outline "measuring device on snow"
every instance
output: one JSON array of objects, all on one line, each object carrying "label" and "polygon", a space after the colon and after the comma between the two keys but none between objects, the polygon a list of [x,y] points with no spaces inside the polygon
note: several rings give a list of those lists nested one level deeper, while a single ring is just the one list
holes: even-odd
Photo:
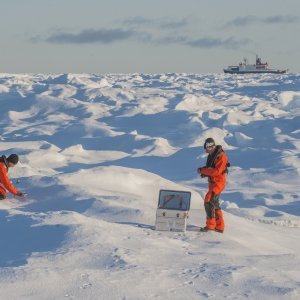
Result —
[{"label": "measuring device on snow", "polygon": [[171,231],[184,232],[186,231],[186,227],[188,215],[190,208],[191,192],[184,191],[166,190],[160,190],[159,195],[158,205],[156,213],[156,217],[155,230],[164,231]]}]

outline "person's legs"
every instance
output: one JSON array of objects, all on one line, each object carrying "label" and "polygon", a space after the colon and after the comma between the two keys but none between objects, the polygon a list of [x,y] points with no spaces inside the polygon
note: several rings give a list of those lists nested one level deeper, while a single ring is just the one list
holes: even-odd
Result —
[{"label": "person's legs", "polygon": [[216,194],[209,190],[205,197],[205,201],[204,205],[206,213],[206,226],[201,230],[204,231],[211,230],[215,230],[219,232],[223,232],[225,227],[222,211],[220,207],[219,200],[220,194]]}]

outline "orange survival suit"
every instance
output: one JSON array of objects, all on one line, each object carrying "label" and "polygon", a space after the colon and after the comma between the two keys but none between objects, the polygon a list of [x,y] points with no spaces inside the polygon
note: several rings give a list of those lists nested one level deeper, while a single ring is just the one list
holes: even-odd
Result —
[{"label": "orange survival suit", "polygon": [[207,159],[206,166],[199,169],[199,173],[201,174],[201,177],[208,177],[208,185],[209,189],[206,195],[204,204],[206,213],[206,228],[213,230],[217,230],[223,232],[225,227],[223,218],[222,211],[219,204],[219,197],[221,193],[225,187],[226,183],[226,178],[228,162],[228,158],[220,145],[217,145],[213,153],[208,155]]},{"label": "orange survival suit", "polygon": [[0,200],[2,197],[2,199],[6,198],[7,190],[11,193],[15,195],[17,195],[20,193],[13,185],[7,175],[8,169],[8,164],[5,157],[3,155],[0,159]]}]

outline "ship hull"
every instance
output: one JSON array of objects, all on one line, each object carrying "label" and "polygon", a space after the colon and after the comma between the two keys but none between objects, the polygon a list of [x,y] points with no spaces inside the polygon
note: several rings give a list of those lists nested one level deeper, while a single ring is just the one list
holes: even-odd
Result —
[{"label": "ship hull", "polygon": [[224,73],[231,74],[284,74],[288,71],[286,70],[247,70],[236,70],[224,69]]}]

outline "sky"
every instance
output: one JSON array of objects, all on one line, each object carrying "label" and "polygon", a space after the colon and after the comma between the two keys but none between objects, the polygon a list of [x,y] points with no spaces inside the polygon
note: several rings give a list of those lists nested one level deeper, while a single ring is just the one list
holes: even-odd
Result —
[{"label": "sky", "polygon": [[0,58],[0,72],[5,73],[95,73],[99,74],[120,73],[166,73],[170,72],[187,73],[221,73],[224,67],[238,63],[244,58],[254,63],[256,54],[269,63],[270,67],[288,69],[292,72],[300,72],[300,61],[298,57],[300,42],[297,37],[300,29],[300,0],[269,0],[261,1],[225,0],[159,0],[129,0],[125,1],[117,0],[104,1],[97,0],[0,0],[0,39],[1,43]]}]

